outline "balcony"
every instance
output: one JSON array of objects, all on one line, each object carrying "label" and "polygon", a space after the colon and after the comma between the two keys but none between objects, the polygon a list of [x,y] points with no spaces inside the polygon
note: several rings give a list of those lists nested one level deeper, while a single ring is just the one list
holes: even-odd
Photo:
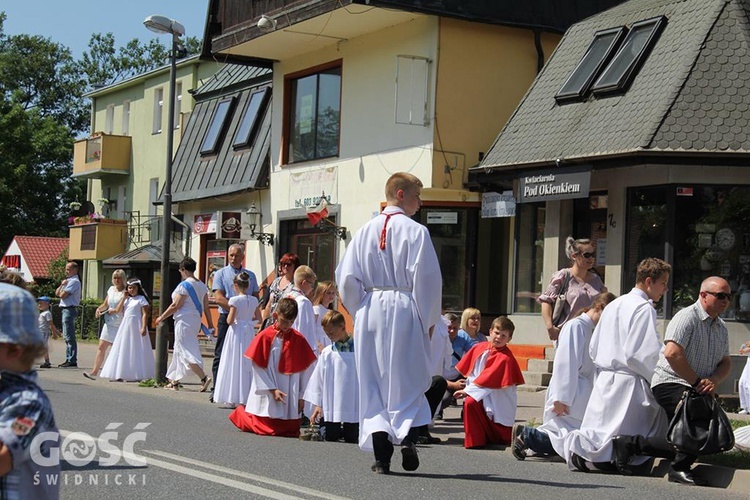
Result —
[{"label": "balcony", "polygon": [[96,133],[88,138],[74,142],[74,153],[73,176],[88,179],[99,179],[108,175],[126,175],[130,174],[131,154],[131,137],[100,133]]},{"label": "balcony", "polygon": [[78,222],[70,226],[69,241],[69,260],[102,260],[124,252],[127,244],[127,224],[125,220],[103,219],[98,221],[86,222]]}]

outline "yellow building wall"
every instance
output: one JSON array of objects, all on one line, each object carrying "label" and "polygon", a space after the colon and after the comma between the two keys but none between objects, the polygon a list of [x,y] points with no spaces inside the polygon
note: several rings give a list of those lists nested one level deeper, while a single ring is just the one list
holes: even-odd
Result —
[{"label": "yellow building wall", "polygon": [[[461,189],[467,178],[467,170],[478,163],[478,154],[488,150],[536,77],[538,56],[534,41],[534,33],[530,30],[474,23],[442,17],[439,28],[439,53],[436,68],[437,75],[434,131],[433,186],[449,189]],[[561,39],[560,35],[542,33],[541,38],[545,62]],[[446,174],[446,164],[451,170]]]}]

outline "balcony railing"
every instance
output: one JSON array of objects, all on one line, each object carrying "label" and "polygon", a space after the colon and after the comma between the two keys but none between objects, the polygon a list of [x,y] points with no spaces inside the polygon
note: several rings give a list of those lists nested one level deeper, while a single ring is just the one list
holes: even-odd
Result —
[{"label": "balcony railing", "polygon": [[69,226],[70,231],[69,258],[73,260],[102,260],[124,252],[127,244],[127,220],[102,219],[97,221],[88,222],[80,220],[73,225]]},{"label": "balcony railing", "polygon": [[100,133],[96,133],[88,138],[74,142],[74,154],[73,177],[92,178],[101,178],[109,174],[122,175],[130,174],[131,154],[131,137]]}]

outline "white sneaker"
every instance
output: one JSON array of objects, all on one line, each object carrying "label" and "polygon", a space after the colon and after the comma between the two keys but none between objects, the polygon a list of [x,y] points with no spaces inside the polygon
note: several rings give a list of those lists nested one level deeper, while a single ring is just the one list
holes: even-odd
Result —
[{"label": "white sneaker", "polygon": [[749,414],[748,413],[748,411],[744,409],[742,409],[736,414],[743,415]]}]

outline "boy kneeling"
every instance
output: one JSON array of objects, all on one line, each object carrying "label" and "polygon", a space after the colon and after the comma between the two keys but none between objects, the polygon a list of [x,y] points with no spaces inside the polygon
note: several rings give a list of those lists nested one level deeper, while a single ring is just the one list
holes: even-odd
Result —
[{"label": "boy kneeling", "polygon": [[515,326],[505,315],[493,320],[489,334],[489,340],[475,345],[462,358],[456,366],[457,370],[468,379],[466,388],[455,392],[455,398],[465,398],[463,414],[465,437],[464,448],[478,448],[489,444],[510,444],[512,426],[515,422],[517,403],[516,386],[524,383],[524,378],[512,352],[507,347],[507,343],[511,340]]},{"label": "boy kneeling", "polygon": [[241,430],[261,435],[299,437],[301,420],[300,416],[303,406],[301,396],[304,392],[311,372],[308,368],[316,361],[316,357],[304,336],[292,328],[298,310],[296,301],[286,297],[279,301],[273,316],[276,322],[256,335],[245,354],[252,362],[252,380],[246,406],[239,405],[228,417]]}]

